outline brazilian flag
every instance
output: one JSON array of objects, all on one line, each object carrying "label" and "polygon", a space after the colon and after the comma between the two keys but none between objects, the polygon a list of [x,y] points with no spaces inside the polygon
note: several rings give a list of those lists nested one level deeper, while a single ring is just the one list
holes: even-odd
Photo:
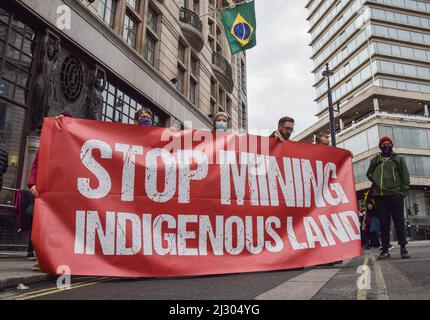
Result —
[{"label": "brazilian flag", "polygon": [[245,2],[245,3],[223,11],[220,13],[232,54],[254,47],[256,44],[256,29],[255,6],[255,1]]}]

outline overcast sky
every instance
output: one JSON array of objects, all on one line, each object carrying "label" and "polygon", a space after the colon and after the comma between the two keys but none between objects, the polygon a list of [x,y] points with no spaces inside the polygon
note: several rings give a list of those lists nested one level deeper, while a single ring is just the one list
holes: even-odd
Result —
[{"label": "overcast sky", "polygon": [[312,86],[313,82],[311,54],[311,49],[308,45],[311,37],[307,33],[310,24],[306,20],[307,11],[304,7],[306,1],[298,0],[256,0],[257,38],[257,46],[247,51],[249,129],[275,129],[279,118],[286,115],[291,116],[296,120],[294,136],[316,122],[317,105],[313,100],[316,92]]}]

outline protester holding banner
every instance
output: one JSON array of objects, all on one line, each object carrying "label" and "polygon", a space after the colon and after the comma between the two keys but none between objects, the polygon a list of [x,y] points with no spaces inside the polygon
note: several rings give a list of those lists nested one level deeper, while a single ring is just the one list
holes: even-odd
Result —
[{"label": "protester holding banner", "polygon": [[401,246],[401,258],[410,258],[406,247],[406,235],[404,215],[404,199],[410,187],[410,181],[409,172],[405,161],[403,157],[393,152],[393,142],[391,138],[385,136],[380,139],[379,146],[382,152],[372,159],[367,172],[368,179],[372,182],[371,195],[375,198],[380,220],[382,247],[382,251],[379,257],[381,259],[390,258],[389,248],[390,244],[390,229],[391,217],[393,220],[399,245]]},{"label": "protester holding banner", "polygon": [[294,130],[294,119],[286,116],[286,117],[281,118],[278,123],[278,129],[271,134],[270,137],[275,138],[280,142],[289,141],[291,135]]},{"label": "protester holding banner", "polygon": [[0,191],[2,190],[3,180],[3,176],[6,171],[7,171],[8,165],[8,149],[6,145],[2,143],[0,143]]},{"label": "protester holding banner", "polygon": [[[39,150],[38,150],[34,159],[27,183],[27,185],[31,192],[35,199],[40,197],[40,195],[37,189],[37,175],[39,163]],[[65,112],[63,112],[55,118],[60,119],[66,117],[71,117],[70,113]],[[40,267],[39,262],[36,257],[36,263],[31,270],[36,271],[41,271]]]},{"label": "protester holding banner", "polygon": [[219,112],[215,114],[213,118],[213,129],[218,132],[226,132],[228,129],[228,123],[230,119],[228,115],[224,112]]},{"label": "protester holding banner", "polygon": [[[328,153],[321,147],[298,143],[280,144],[271,138],[269,151],[260,147],[262,137],[247,135],[233,135],[227,139],[211,140],[212,134],[206,131],[182,130],[176,136],[178,143],[164,138],[164,129],[160,128],[129,126],[125,131],[123,126],[105,122],[65,119],[45,119],[41,139],[37,185],[41,197],[36,200],[32,238],[42,269],[51,274],[59,273],[58,266],[67,265],[73,275],[144,277],[183,276],[293,269],[352,258],[361,254],[360,233],[352,166],[352,155],[346,150],[335,148]],[[244,143],[240,140],[256,141],[258,148]],[[214,154],[223,161],[214,161]],[[267,166],[257,165],[267,161]]]},{"label": "protester holding banner", "polygon": [[329,135],[323,132],[321,132],[317,134],[315,138],[315,144],[317,144],[329,146],[330,144]]},{"label": "protester holding banner", "polygon": [[136,125],[151,126],[153,125],[152,118],[153,114],[151,110],[149,108],[143,107],[145,108],[142,108],[136,112],[134,118],[134,122]]}]

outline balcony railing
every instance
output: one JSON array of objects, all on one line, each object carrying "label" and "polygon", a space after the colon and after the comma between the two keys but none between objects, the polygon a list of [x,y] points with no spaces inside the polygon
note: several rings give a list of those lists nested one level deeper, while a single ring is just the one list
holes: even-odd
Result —
[{"label": "balcony railing", "polygon": [[374,111],[361,117],[357,119],[345,126],[341,129],[337,129],[336,135],[339,136],[343,135],[349,131],[352,130],[363,123],[368,121],[373,118],[383,118],[388,119],[405,120],[425,122],[429,122],[430,118],[425,116],[415,115],[402,114],[383,112]]},{"label": "balcony railing", "polygon": [[200,18],[197,14],[190,10],[185,8],[180,8],[180,14],[179,18],[180,22],[190,25],[200,32],[202,32],[203,26],[202,20]]},{"label": "balcony railing", "polygon": [[230,64],[223,56],[218,54],[214,52],[212,56],[212,63],[220,69],[221,69],[225,76],[229,78],[230,79],[232,79],[232,68]]}]

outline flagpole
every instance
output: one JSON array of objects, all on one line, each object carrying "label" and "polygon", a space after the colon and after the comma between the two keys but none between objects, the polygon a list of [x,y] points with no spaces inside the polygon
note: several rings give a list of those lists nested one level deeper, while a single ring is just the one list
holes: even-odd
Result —
[{"label": "flagpole", "polygon": [[211,15],[211,14],[220,12],[230,8],[234,7],[250,2],[250,0],[244,0],[244,1],[231,5],[227,7],[224,7],[224,8],[212,11],[209,12],[200,16],[200,18],[205,17],[203,16]]}]

